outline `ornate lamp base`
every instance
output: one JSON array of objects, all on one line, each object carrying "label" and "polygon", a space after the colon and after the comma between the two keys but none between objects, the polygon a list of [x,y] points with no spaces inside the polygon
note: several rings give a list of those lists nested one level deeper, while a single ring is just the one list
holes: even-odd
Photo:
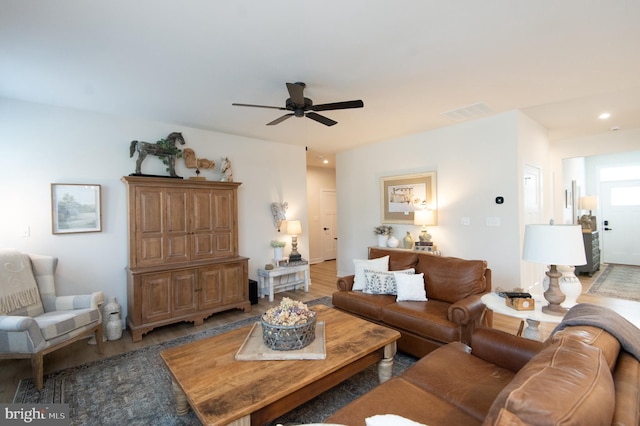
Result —
[{"label": "ornate lamp base", "polygon": [[559,284],[559,279],[562,275],[562,273],[558,272],[556,265],[551,265],[550,270],[545,273],[549,278],[549,287],[544,293],[544,298],[548,301],[548,305],[542,307],[542,312],[547,314],[559,316],[563,316],[567,313],[568,309],[562,307],[561,304],[565,299],[565,295],[561,290]]}]

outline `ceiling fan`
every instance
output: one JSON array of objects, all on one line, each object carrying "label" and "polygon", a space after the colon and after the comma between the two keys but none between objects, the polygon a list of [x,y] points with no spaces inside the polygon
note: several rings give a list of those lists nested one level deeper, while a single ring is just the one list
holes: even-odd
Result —
[{"label": "ceiling fan", "polygon": [[231,105],[236,106],[267,108],[293,112],[284,115],[266,124],[269,125],[274,125],[278,124],[292,116],[301,117],[306,117],[323,124],[327,126],[334,126],[337,122],[325,116],[316,113],[316,111],[324,111],[345,109],[358,108],[362,108],[364,105],[362,100],[357,100],[314,105],[311,99],[304,97],[303,92],[307,84],[300,82],[294,83],[285,83],[290,96],[286,101],[285,107],[280,107],[250,104],[234,103]]}]

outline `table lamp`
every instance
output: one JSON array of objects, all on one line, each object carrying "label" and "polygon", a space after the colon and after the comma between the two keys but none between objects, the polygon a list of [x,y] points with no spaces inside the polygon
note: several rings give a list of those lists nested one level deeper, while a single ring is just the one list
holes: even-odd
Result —
[{"label": "table lamp", "polygon": [[584,196],[579,198],[578,207],[581,210],[589,210],[589,215],[585,214],[580,217],[579,222],[582,226],[582,228],[588,229],[592,229],[592,222],[594,219],[592,215],[592,211],[597,209],[598,200],[597,196]]},{"label": "table lamp", "polygon": [[429,209],[422,210],[418,210],[414,211],[414,225],[421,225],[422,227],[421,232],[418,239],[422,242],[427,242],[431,241],[431,235],[427,233],[426,225],[433,225],[435,221],[434,218],[434,214],[433,210]]},{"label": "table lamp", "polygon": [[568,310],[560,306],[565,299],[565,294],[561,291],[558,280],[563,274],[557,270],[557,265],[569,265],[574,266],[587,264],[581,226],[577,225],[556,225],[552,224],[546,225],[526,225],[525,229],[522,260],[551,266],[546,274],[549,278],[549,287],[544,293],[545,299],[549,302],[547,306],[542,306],[542,311],[547,314],[563,316]]},{"label": "table lamp", "polygon": [[301,254],[298,253],[297,248],[297,236],[302,233],[301,224],[300,220],[292,220],[287,222],[287,234],[292,236],[292,250],[289,256],[289,262],[294,262],[302,260]]}]

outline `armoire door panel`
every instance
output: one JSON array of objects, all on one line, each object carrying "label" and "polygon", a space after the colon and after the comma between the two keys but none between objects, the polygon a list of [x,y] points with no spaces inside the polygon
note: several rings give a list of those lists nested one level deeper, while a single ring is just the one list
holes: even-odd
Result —
[{"label": "armoire door panel", "polygon": [[234,220],[234,213],[233,209],[234,205],[231,191],[219,190],[214,192],[214,228],[217,232],[226,230],[231,231]]},{"label": "armoire door panel", "polygon": [[239,263],[229,264],[224,266],[223,272],[224,276],[223,281],[223,304],[236,302],[243,300],[248,287],[248,281],[244,283],[244,271],[243,264]]},{"label": "armoire door panel", "polygon": [[196,311],[198,307],[197,294],[197,274],[196,270],[191,269],[189,270],[179,271],[172,273],[172,311],[174,316],[191,313]]},{"label": "armoire door panel", "polygon": [[164,260],[163,239],[160,237],[139,238],[139,245],[138,252],[140,256],[139,263],[142,265],[153,265],[162,263]]},{"label": "armoire door panel", "polygon": [[190,257],[189,254],[190,249],[189,246],[189,235],[176,235],[166,237],[165,240],[167,245],[166,250],[166,254],[165,259],[167,263],[171,263],[182,262],[188,261]]},{"label": "armoire door panel", "polygon": [[213,308],[222,304],[222,294],[223,268],[220,266],[214,266],[210,267],[204,267],[199,269],[199,281],[200,293],[199,308],[204,309]]},{"label": "armoire door panel", "polygon": [[216,233],[213,237],[215,246],[214,251],[216,257],[221,257],[232,256],[234,253],[233,241],[231,233],[222,234],[224,233]]},{"label": "armoire door panel", "polygon": [[167,190],[166,197],[166,223],[165,232],[172,234],[178,233],[182,234],[186,234],[189,232],[188,225],[188,219],[189,215],[188,210],[188,203],[187,192],[184,190]]},{"label": "armoire door panel", "polygon": [[214,235],[210,232],[200,234],[198,232],[191,236],[192,244],[193,244],[192,257],[193,260],[206,259],[212,258],[214,254]]},{"label": "armoire door panel", "polygon": [[195,233],[210,232],[213,230],[214,213],[214,198],[211,190],[192,190],[191,201],[192,199],[192,217],[193,222],[191,231]]},{"label": "armoire door panel", "polygon": [[150,234],[160,234],[163,230],[163,226],[162,222],[163,218],[162,214],[164,201],[164,193],[162,189],[152,188],[136,188],[137,211],[139,215],[137,222],[137,227],[136,231],[138,235],[143,236]]},{"label": "armoire door panel", "polygon": [[144,298],[142,298],[141,310],[142,322],[151,322],[169,318],[171,317],[170,295],[171,293],[171,273],[165,273],[145,275],[140,277],[142,294],[144,294]]}]

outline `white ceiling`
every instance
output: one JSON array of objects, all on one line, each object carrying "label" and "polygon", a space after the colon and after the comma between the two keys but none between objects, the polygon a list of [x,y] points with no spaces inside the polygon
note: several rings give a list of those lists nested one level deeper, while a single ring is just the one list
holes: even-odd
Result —
[{"label": "white ceiling", "polygon": [[[0,0],[0,97],[10,98],[163,121],[210,130],[310,147],[315,160],[349,148],[457,123],[442,113],[482,102],[495,114],[518,108],[549,129],[551,141],[603,132],[613,127],[640,128],[640,0],[485,0],[332,0],[316,1],[286,0],[182,1],[157,0]],[[283,114],[278,110],[234,107],[233,102],[283,106],[288,96],[284,82],[306,82],[305,95],[317,104],[362,99],[365,108],[323,112],[340,123],[330,128],[306,118],[291,118],[274,127],[264,125]],[[607,110],[613,115],[608,121],[597,120],[598,113]]]}]

